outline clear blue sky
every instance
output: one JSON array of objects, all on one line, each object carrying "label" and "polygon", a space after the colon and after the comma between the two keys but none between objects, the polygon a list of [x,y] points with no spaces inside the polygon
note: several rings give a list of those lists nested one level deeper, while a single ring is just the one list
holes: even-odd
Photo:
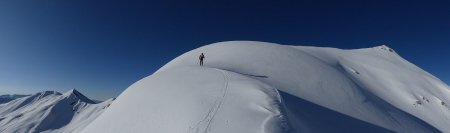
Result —
[{"label": "clear blue sky", "polygon": [[0,5],[0,93],[33,93],[44,90],[56,90],[62,92],[75,88],[90,97],[101,100],[116,96],[134,82],[150,74],[175,57],[187,51],[213,42],[235,40],[253,40],[295,45],[307,45],[343,48],[360,48],[386,44],[396,50],[400,55],[446,82],[450,84],[450,3],[439,3],[444,1],[394,1],[390,0],[358,1],[278,1],[265,2],[261,1],[202,1],[136,1],[126,0],[122,1],[72,0],[1,0]]}]

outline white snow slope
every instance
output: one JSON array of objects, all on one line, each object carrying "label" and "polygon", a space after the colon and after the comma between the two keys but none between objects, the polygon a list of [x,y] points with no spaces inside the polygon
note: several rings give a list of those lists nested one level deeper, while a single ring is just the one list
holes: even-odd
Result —
[{"label": "white snow slope", "polygon": [[[271,43],[247,41],[231,41],[207,45],[188,52],[176,58],[151,75],[135,83],[125,90],[109,108],[81,132],[88,133],[106,132],[111,133],[142,133],[146,132],[161,133],[199,133],[267,133],[290,132],[430,132],[450,132],[450,104],[450,88],[437,78],[403,59],[391,49],[385,46],[352,50],[344,50],[332,48],[326,48],[280,45]],[[198,57],[201,52],[205,53],[205,67],[198,66]]]},{"label": "white snow slope", "polygon": [[82,129],[104,111],[105,109],[112,101],[111,99],[101,103],[96,104],[91,100],[75,90],[71,90],[63,94],[53,91],[47,91],[24,97],[0,105],[0,133],[18,133],[41,132],[53,132],[57,133],[68,132],[78,132]]}]

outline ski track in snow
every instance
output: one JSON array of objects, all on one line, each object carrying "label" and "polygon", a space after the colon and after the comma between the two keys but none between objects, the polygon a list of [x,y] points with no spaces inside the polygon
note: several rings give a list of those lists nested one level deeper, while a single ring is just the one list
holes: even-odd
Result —
[{"label": "ski track in snow", "polygon": [[[226,96],[228,91],[229,78],[227,72],[224,70],[214,68],[215,70],[220,71],[224,79],[223,93],[222,96],[215,100],[215,104],[210,108],[208,112],[203,119],[196,124],[196,133],[199,133],[203,131],[203,133],[208,133],[211,129],[211,123],[213,122],[214,118],[221,107]],[[206,123],[206,127],[203,128],[205,129],[200,129],[203,127],[200,125],[205,125]]]}]

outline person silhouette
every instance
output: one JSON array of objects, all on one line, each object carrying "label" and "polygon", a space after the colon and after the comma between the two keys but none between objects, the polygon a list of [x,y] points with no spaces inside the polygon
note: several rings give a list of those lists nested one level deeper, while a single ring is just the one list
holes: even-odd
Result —
[{"label": "person silhouette", "polygon": [[201,53],[201,55],[199,57],[200,62],[200,66],[203,66],[203,62],[205,57],[203,53]]}]

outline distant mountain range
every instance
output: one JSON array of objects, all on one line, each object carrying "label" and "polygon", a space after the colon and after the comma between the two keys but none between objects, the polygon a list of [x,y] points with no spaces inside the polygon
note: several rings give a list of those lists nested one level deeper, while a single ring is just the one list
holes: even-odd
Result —
[{"label": "distant mountain range", "polygon": [[0,95],[0,104],[6,103],[15,99],[22,97],[29,96],[27,95],[13,94],[7,94],[5,95]]},{"label": "distant mountain range", "polygon": [[18,133],[41,132],[52,132],[59,133],[78,132],[88,124],[100,114],[112,103],[113,98],[97,104],[76,90],[71,90],[63,94],[55,91],[46,91],[27,96],[18,95],[12,96],[4,96],[7,97],[14,97],[16,99],[0,105],[0,132],[9,133]]}]

